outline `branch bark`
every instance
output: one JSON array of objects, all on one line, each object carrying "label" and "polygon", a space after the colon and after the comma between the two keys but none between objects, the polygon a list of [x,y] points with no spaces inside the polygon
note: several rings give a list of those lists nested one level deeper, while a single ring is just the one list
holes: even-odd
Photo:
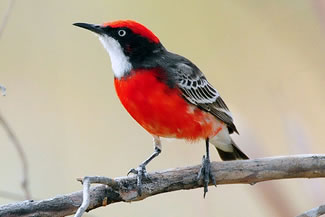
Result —
[{"label": "branch bark", "polygon": [[302,214],[297,216],[298,217],[318,217],[325,214],[325,205],[322,205],[320,206],[307,211]]},{"label": "branch bark", "polygon": [[[217,184],[253,184],[264,181],[294,178],[314,178],[325,177],[325,155],[299,155],[297,156],[288,156],[267,158],[241,161],[215,162],[211,164],[213,174],[216,179]],[[101,206],[105,206],[112,203],[136,201],[142,200],[148,197],[163,193],[180,190],[187,190],[202,187],[202,182],[197,180],[197,174],[201,165],[187,167],[177,168],[148,174],[148,179],[143,181],[142,196],[137,195],[136,180],[136,176],[114,178],[116,179],[107,185],[99,185],[90,188],[90,199],[87,211],[94,209]],[[39,201],[26,201],[0,206],[0,217],[13,217],[17,216],[26,217],[38,217],[51,216],[56,217],[70,215],[75,213],[82,203],[82,191],[54,197],[50,199]]]}]

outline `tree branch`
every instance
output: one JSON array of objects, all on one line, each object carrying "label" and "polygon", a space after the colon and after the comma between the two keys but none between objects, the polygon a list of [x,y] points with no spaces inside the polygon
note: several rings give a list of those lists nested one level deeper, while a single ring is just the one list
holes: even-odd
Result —
[{"label": "tree branch", "polygon": [[325,205],[322,205],[320,206],[307,211],[302,214],[297,216],[298,217],[318,217],[324,214],[325,214]]},{"label": "tree branch", "polygon": [[118,187],[117,182],[116,182],[112,179],[105,177],[94,176],[92,177],[84,177],[84,179],[76,179],[81,182],[82,182],[83,186],[83,201],[76,214],[75,213],[75,217],[81,217],[88,208],[90,203],[90,185],[95,183],[98,184],[98,183],[113,187]]},{"label": "tree branch", "polygon": [[24,152],[23,147],[19,141],[13,130],[12,130],[7,122],[4,118],[0,112],[0,123],[3,127],[4,129],[7,133],[9,138],[17,151],[18,154],[21,161],[22,167],[22,178],[21,185],[24,192],[25,198],[26,199],[31,199],[31,196],[29,188],[28,169],[28,165],[25,153]]},{"label": "tree branch", "polygon": [[15,1],[14,0],[10,0],[9,3],[8,7],[3,16],[2,21],[0,25],[0,39],[2,35],[2,33],[3,33],[8,21],[8,19],[12,11],[13,7]]},{"label": "tree branch", "polygon": [[5,86],[4,86],[0,84],[0,92],[2,96],[5,96],[6,94],[6,90]]},{"label": "tree branch", "polygon": [[[252,160],[220,162],[213,162],[211,165],[212,172],[216,180],[217,184],[253,184],[264,181],[294,178],[312,178],[325,177],[325,155],[302,155],[298,156],[288,156],[267,158]],[[148,179],[143,181],[142,196],[137,195],[136,180],[136,176],[114,178],[116,179],[107,185],[100,185],[90,188],[90,196],[89,205],[87,211],[113,203],[122,202],[138,201],[157,194],[180,190],[187,190],[202,187],[202,181],[198,182],[196,177],[201,165],[187,167],[177,168],[158,172],[148,173]],[[54,197],[50,199],[39,201],[26,201],[0,206],[0,217],[12,217],[19,216],[24,217],[31,216],[36,217],[51,216],[56,217],[70,215],[76,212],[79,207],[82,203],[82,191]]]}]

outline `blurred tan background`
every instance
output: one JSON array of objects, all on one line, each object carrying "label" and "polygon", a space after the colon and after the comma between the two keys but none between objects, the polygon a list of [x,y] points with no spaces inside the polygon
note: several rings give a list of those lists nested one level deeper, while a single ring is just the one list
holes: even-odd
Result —
[{"label": "blurred tan background", "polygon": [[[21,142],[28,158],[31,193],[35,199],[43,199],[66,193],[81,190],[81,185],[74,178],[87,175],[124,176],[130,168],[135,167],[153,151],[152,138],[126,112],[117,98],[113,85],[113,76],[108,55],[96,38],[88,32],[72,26],[74,22],[100,23],[120,19],[134,19],[146,25],[159,37],[166,48],[189,58],[198,65],[210,81],[219,91],[235,116],[235,121],[241,135],[234,138],[240,146],[252,159],[270,156],[315,153],[324,153],[325,129],[325,9],[323,1],[261,1],[257,0],[241,1],[151,1],[53,1],[35,0],[25,1],[17,0],[14,5],[5,30],[0,40],[0,84],[7,86],[7,96],[0,98],[0,111],[14,130]],[[206,199],[202,198],[203,190],[179,191],[152,197],[141,202],[113,204],[90,212],[87,216],[157,216],[185,216],[189,217],[204,216],[293,216],[324,203],[325,180],[301,180],[296,179],[261,183],[254,186],[244,185],[221,185],[216,188],[211,187]],[[190,144],[175,140],[163,140],[163,153],[148,166],[149,171],[199,164],[204,153],[204,143]],[[21,166],[17,153],[4,131],[0,127],[0,190],[23,195],[20,185]],[[5,13],[9,1],[1,0],[0,5],[0,18]],[[15,201],[0,195],[0,205]],[[219,160],[217,154],[213,152],[212,160]]]}]

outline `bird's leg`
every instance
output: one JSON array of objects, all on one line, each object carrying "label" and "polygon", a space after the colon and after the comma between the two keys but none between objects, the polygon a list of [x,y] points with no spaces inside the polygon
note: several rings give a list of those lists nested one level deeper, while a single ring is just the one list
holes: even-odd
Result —
[{"label": "bird's leg", "polygon": [[154,147],[155,145],[154,151],[148,159],[147,159],[143,162],[135,169],[134,168],[129,171],[128,174],[132,173],[137,175],[137,180],[138,194],[141,195],[142,179],[147,177],[146,167],[149,162],[150,162],[161,153],[162,148],[160,138],[157,136],[153,136],[154,138],[153,137]]},{"label": "bird's leg", "polygon": [[203,155],[202,164],[202,165],[199,172],[197,177],[199,181],[203,176],[204,188],[204,198],[208,190],[208,185],[211,179],[214,185],[216,186],[216,182],[215,178],[212,173],[211,171],[211,167],[209,153],[209,138],[207,138],[206,141],[206,155]]}]

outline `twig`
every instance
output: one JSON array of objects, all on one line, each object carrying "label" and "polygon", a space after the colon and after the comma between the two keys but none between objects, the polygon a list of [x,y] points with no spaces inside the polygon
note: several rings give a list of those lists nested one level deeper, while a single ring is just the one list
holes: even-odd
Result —
[{"label": "twig", "polygon": [[[2,35],[2,32],[3,34],[5,28],[8,21],[9,16],[12,10],[14,2],[14,0],[10,0],[9,3],[8,7],[6,11],[3,16],[2,22],[0,26],[0,39]],[[7,95],[6,94],[6,90],[5,86],[4,86],[0,84],[0,91],[3,96]]]},{"label": "twig", "polygon": [[[296,156],[288,156],[239,161],[217,162],[212,162],[211,167],[213,176],[215,177],[217,184],[253,184],[264,181],[293,178],[310,178],[325,177],[325,155],[298,155]],[[148,173],[148,179],[143,180],[142,194],[140,197],[137,192],[136,176],[115,178],[113,182],[106,185],[99,185],[94,187],[90,187],[89,193],[90,197],[89,204],[87,211],[113,203],[122,202],[139,201],[151,196],[158,194],[181,190],[187,190],[202,187],[202,181],[198,182],[196,177],[201,165],[171,169],[159,172]],[[36,217],[42,217],[46,216],[59,217],[74,214],[82,204],[83,192],[79,191],[71,194],[56,196],[58,197],[40,201],[26,201],[0,206],[0,217],[14,217],[18,216],[23,217],[31,216]]]},{"label": "twig", "polygon": [[21,144],[18,139],[14,132],[4,118],[0,112],[0,123],[3,127],[4,129],[7,133],[9,138],[12,142],[18,153],[19,157],[21,160],[23,173],[21,185],[26,199],[31,199],[31,196],[29,188],[28,169],[28,165],[24,151]]},{"label": "twig", "polygon": [[8,21],[8,19],[12,11],[15,0],[9,0],[9,4],[7,9],[3,16],[2,21],[0,27],[0,39],[2,35],[2,33],[3,33]]},{"label": "twig", "polygon": [[322,205],[320,206],[307,211],[302,214],[297,216],[298,217],[317,217],[325,214],[325,205]]},{"label": "twig", "polygon": [[83,201],[76,214],[75,213],[75,217],[81,217],[87,209],[90,203],[90,185],[95,183],[100,184],[104,184],[110,186],[116,186],[117,184],[114,180],[106,177],[98,176],[88,177],[88,176],[81,179],[76,179],[79,181],[83,183]]},{"label": "twig", "polygon": [[[22,186],[25,196],[26,199],[30,199],[31,197],[28,185],[28,166],[27,162],[22,146],[19,141],[17,137],[15,135],[12,129],[11,129],[6,121],[0,113],[0,122],[5,130],[7,132],[8,136],[14,145],[17,151],[22,163],[23,171]],[[8,6],[7,9],[4,14],[2,20],[0,27],[0,39],[7,25],[9,17],[12,11],[14,4],[15,0],[9,0]],[[1,191],[2,195],[5,195],[9,197],[7,198],[19,198],[15,194],[7,192]],[[6,87],[0,84],[0,92],[4,97],[6,94]]]},{"label": "twig", "polygon": [[15,1],[16,0],[10,0],[9,3],[8,7],[5,13],[2,18],[2,21],[0,27],[0,39],[1,37],[3,32],[6,27],[6,26],[8,22],[9,17],[12,11]]},{"label": "twig", "polygon": [[0,92],[2,96],[6,96],[6,90],[5,86],[4,86],[0,84]]}]

